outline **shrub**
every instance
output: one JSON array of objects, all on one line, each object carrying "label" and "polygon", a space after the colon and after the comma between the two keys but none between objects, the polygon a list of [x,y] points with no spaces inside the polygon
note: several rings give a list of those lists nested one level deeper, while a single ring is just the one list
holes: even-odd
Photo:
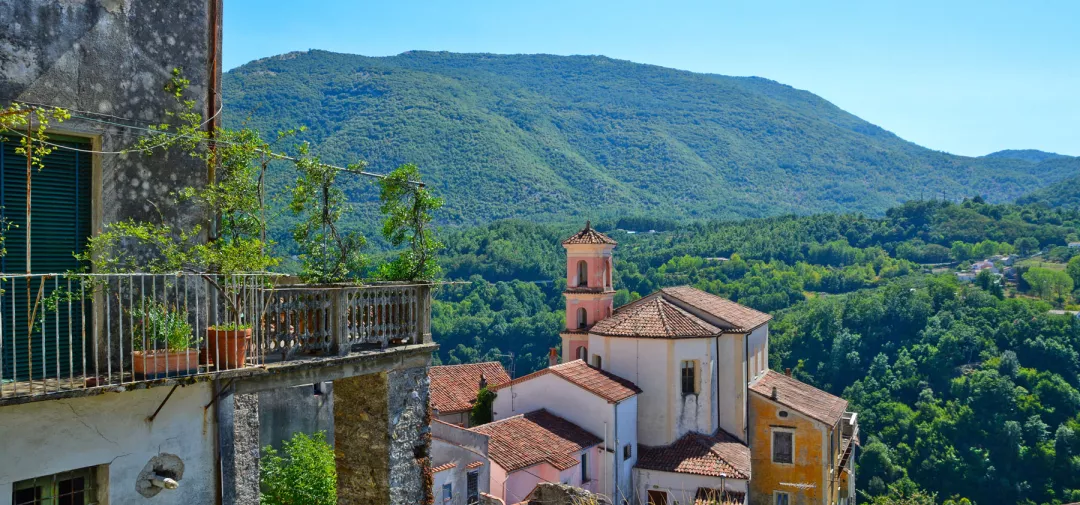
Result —
[{"label": "shrub", "polygon": [[324,431],[311,436],[298,432],[289,440],[284,443],[284,456],[270,446],[265,447],[260,463],[261,505],[333,505],[337,502],[336,489],[337,476],[333,449],[327,441]]}]

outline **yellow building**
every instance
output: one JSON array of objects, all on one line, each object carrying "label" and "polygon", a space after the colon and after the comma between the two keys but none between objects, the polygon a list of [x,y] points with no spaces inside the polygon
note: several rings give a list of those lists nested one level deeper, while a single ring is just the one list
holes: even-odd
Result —
[{"label": "yellow building", "polygon": [[853,453],[858,440],[856,414],[847,411],[847,401],[798,381],[787,375],[769,370],[755,377],[750,385],[749,405],[750,447],[753,475],[750,484],[750,505],[850,505],[854,503],[854,484]]}]

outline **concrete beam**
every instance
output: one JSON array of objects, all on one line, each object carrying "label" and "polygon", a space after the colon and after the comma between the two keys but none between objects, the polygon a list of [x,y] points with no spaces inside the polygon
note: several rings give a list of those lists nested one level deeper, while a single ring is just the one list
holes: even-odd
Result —
[{"label": "concrete beam", "polygon": [[432,352],[439,348],[434,344],[420,344],[388,348],[383,350],[359,352],[340,357],[326,358],[304,361],[293,361],[267,366],[263,373],[236,377],[234,385],[236,394],[247,394],[321,382],[335,381],[350,377],[382,373],[396,370],[430,366]]}]

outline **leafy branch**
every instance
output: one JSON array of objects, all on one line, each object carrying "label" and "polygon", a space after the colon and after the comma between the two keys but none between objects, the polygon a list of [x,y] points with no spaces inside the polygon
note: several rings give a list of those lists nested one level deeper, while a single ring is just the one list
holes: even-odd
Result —
[{"label": "leafy branch", "polygon": [[381,212],[386,216],[381,233],[395,248],[408,241],[408,246],[396,259],[381,266],[376,276],[385,280],[433,280],[441,273],[436,254],[444,246],[436,238],[432,229],[433,212],[441,208],[444,202],[421,183],[418,168],[410,163],[396,169],[379,181],[380,188]]}]

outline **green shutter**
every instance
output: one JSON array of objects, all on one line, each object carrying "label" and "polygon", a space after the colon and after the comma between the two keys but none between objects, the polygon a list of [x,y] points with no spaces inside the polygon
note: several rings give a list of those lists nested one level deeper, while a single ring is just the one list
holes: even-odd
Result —
[{"label": "green shutter", "polygon": [[[34,168],[32,173],[31,222],[31,273],[63,273],[84,268],[72,255],[84,250],[91,232],[91,192],[92,154],[58,148],[44,158],[44,169]],[[28,337],[28,317],[41,287],[41,278],[33,278],[28,286],[26,280],[18,279],[0,285],[4,292],[0,299],[0,327],[3,331],[2,378],[22,380],[33,378],[78,376],[83,373],[82,313],[79,304],[73,303],[71,312],[64,302],[58,311],[43,312],[39,305],[35,318],[39,327]],[[26,273],[26,157],[15,153],[19,141],[10,137],[0,144],[0,215],[13,225],[6,233],[7,254],[0,259],[0,271],[11,274]],[[92,149],[89,141],[61,140],[53,138],[55,144],[85,150]],[[66,289],[66,279],[46,280],[41,296],[48,297],[57,284]],[[88,358],[90,343],[86,342]],[[87,320],[87,333],[91,329]]]}]

